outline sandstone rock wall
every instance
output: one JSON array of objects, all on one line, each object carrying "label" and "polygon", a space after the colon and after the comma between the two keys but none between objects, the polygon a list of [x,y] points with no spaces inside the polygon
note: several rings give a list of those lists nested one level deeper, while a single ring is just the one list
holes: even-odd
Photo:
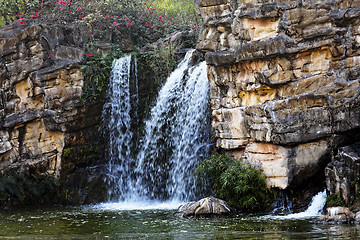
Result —
[{"label": "sandstone rock wall", "polygon": [[329,156],[338,146],[347,142],[354,142],[360,126],[360,80],[360,1],[337,0],[197,0],[198,9],[204,20],[204,26],[198,42],[197,49],[205,52],[208,66],[208,75],[211,87],[212,125],[216,132],[217,146],[229,150],[234,156],[245,159],[263,168],[268,178],[268,184],[282,189],[303,183],[323,169],[329,160]]},{"label": "sandstone rock wall", "polygon": [[[82,48],[83,40],[76,29],[67,29],[56,26],[35,25],[25,26],[15,24],[0,28],[0,174],[28,173],[33,174],[53,174],[58,177],[62,177],[65,185],[70,184],[80,185],[79,169],[91,161],[83,150],[85,145],[88,149],[99,142],[99,135],[93,128],[100,121],[101,111],[101,106],[94,106],[84,105],[81,101],[84,79],[81,68],[83,52]],[[101,150],[90,150],[91,157],[98,154]],[[79,179],[71,179],[74,173]]]}]

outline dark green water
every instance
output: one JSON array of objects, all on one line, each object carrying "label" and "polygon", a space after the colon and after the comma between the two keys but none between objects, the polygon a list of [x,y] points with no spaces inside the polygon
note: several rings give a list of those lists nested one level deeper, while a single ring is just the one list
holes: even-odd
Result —
[{"label": "dark green water", "polygon": [[121,211],[99,210],[88,208],[71,208],[60,207],[56,208],[25,208],[0,211],[0,238],[11,239],[360,239],[360,225],[329,225],[312,223],[311,219],[303,220],[278,220],[267,217],[251,215],[241,215],[231,218],[223,219],[219,218],[207,219],[182,219],[173,216],[173,210],[133,210]]}]

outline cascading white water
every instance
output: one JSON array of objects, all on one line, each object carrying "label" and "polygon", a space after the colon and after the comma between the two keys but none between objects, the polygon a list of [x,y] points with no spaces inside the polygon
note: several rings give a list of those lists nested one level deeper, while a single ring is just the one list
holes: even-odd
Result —
[{"label": "cascading white water", "polygon": [[312,198],[312,200],[308,208],[303,212],[291,214],[283,216],[267,216],[267,218],[287,219],[300,219],[309,218],[313,217],[320,216],[324,207],[326,203],[326,196],[327,198],[326,190],[320,192]]},{"label": "cascading white water", "polygon": [[190,50],[174,72],[170,75],[165,84],[160,91],[156,104],[151,111],[151,117],[146,123],[145,131],[146,133],[141,143],[141,147],[137,159],[137,167],[135,171],[137,176],[137,180],[133,186],[133,196],[154,200],[167,200],[178,201],[187,200],[195,196],[195,182],[194,175],[195,169],[199,160],[207,156],[209,147],[209,131],[208,127],[209,111],[208,105],[209,95],[209,86],[206,74],[206,64],[204,62],[194,67],[189,67],[193,51]]},{"label": "cascading white water", "polygon": [[176,120],[173,135],[174,151],[170,161],[172,167],[169,173],[169,177],[167,184],[168,195],[177,200],[187,200],[195,198],[196,186],[194,175],[194,171],[199,159],[206,159],[209,149],[209,133],[208,129],[209,109],[209,85],[207,77],[206,62],[204,61],[197,66],[189,70],[188,78],[182,95],[179,101],[181,105],[175,116]]},{"label": "cascading white water", "polygon": [[[139,152],[136,159],[131,158],[130,148],[132,136],[130,129],[131,122],[130,115],[131,106],[130,102],[129,81],[131,58],[126,56],[114,62],[110,84],[108,101],[105,105],[103,115],[104,121],[109,131],[109,184],[111,185],[108,200],[119,204],[103,205],[104,208],[124,208],[124,206],[136,206],[136,202],[144,208],[152,208],[154,203],[167,201],[173,203],[194,198],[195,194],[195,169],[199,161],[207,157],[209,150],[209,85],[206,73],[206,63],[202,62],[196,66],[190,67],[193,50],[186,54],[184,59],[169,77],[160,91],[155,105],[150,112],[151,116],[146,123],[144,136],[139,145]],[[165,206],[175,206],[170,204]],[[136,73],[136,69],[132,72]]]},{"label": "cascading white water", "polygon": [[102,116],[104,125],[107,127],[109,138],[108,159],[108,176],[107,180],[109,188],[108,193],[108,200],[113,201],[117,200],[128,192],[128,188],[131,177],[132,171],[130,167],[133,161],[131,157],[130,147],[133,134],[130,129],[131,124],[130,109],[131,111],[130,96],[130,90],[129,83],[131,64],[131,55],[114,60],[109,85],[108,96],[107,101],[104,105]]}]

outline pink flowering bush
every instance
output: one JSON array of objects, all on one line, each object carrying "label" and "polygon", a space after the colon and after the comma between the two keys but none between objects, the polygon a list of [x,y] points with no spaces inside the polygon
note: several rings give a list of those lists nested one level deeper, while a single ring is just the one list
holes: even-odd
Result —
[{"label": "pink flowering bush", "polygon": [[[183,10],[169,11],[166,9],[160,9],[154,4],[154,0],[109,0],[103,1],[81,0],[12,0],[14,4],[21,7],[12,7],[13,10],[11,19],[6,19],[5,23],[9,23],[14,20],[20,24],[29,24],[33,23],[44,24],[58,24],[65,28],[69,26],[77,26],[81,31],[82,35],[88,42],[101,41],[105,41],[117,44],[120,43],[124,36],[129,36],[136,41],[136,45],[140,47],[147,43],[155,41],[169,33],[179,30],[190,29],[198,30],[199,20],[194,11],[181,11]],[[0,2],[0,6],[4,5],[0,10],[0,19],[2,14],[8,15],[8,9],[11,6],[6,6]],[[194,4],[194,1],[186,0],[182,1],[188,1]]]}]

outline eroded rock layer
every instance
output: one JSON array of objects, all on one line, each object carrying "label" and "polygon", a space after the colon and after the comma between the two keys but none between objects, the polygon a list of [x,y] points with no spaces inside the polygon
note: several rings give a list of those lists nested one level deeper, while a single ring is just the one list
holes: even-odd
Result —
[{"label": "eroded rock layer", "polygon": [[324,167],[329,159],[329,154],[341,144],[347,141],[351,142],[357,133],[360,126],[360,70],[360,1],[339,0],[197,0],[198,8],[204,20],[204,26],[196,48],[207,53],[208,75],[211,87],[212,125],[216,132],[217,146],[229,150],[237,157],[246,159],[264,169],[269,185],[283,189],[306,181]]},{"label": "eroded rock layer", "polygon": [[[72,186],[88,183],[87,173],[80,174],[82,166],[86,170],[86,165],[92,160],[90,156],[94,156],[102,151],[97,144],[99,140],[99,136],[94,127],[100,121],[101,111],[101,106],[94,106],[84,105],[81,100],[84,83],[84,79],[81,67],[83,52],[82,48],[83,40],[76,29],[67,29],[56,26],[35,25],[25,26],[15,24],[0,28],[0,175],[11,175],[15,173],[25,173],[39,175],[51,174],[63,178],[63,182],[68,188],[68,197],[72,196]],[[86,193],[79,194],[83,199],[73,201],[82,202],[86,197]],[[74,174],[78,179],[71,179]]]}]

